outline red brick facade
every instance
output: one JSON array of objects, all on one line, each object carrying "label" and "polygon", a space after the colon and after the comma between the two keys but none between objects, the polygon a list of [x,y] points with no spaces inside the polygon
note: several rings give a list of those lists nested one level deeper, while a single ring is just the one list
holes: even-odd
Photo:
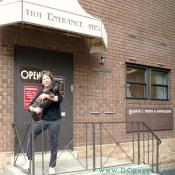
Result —
[{"label": "red brick facade", "polygon": [[[99,65],[99,55],[88,53],[89,46],[84,37],[78,38],[66,35],[59,31],[20,24],[0,28],[0,97],[1,101],[0,108],[0,162],[2,168],[10,162],[10,158],[4,162],[4,158],[9,152],[13,153],[14,143],[14,134],[12,125],[14,120],[14,105],[15,101],[14,96],[14,46],[19,45],[73,53],[74,57],[74,71],[73,116],[74,121],[126,121],[126,107],[165,107],[175,109],[175,61],[174,57],[175,53],[175,39],[174,34],[175,26],[174,15],[175,2],[172,0],[149,0],[140,1],[136,0],[80,0],[82,7],[90,14],[103,20],[108,36],[108,50],[106,54],[107,58],[107,62],[103,65]],[[127,100],[125,96],[126,66],[126,62],[150,66],[159,67],[163,64],[162,68],[167,68],[171,70],[170,77],[170,101],[140,100]],[[174,140],[175,130],[155,132],[162,139],[167,139]],[[174,156],[174,148],[170,146],[172,153],[167,156]],[[102,68],[107,71],[96,71]],[[99,114],[95,114],[92,112],[99,112]],[[167,140],[167,148],[169,142]],[[169,160],[173,161],[172,157]]]}]

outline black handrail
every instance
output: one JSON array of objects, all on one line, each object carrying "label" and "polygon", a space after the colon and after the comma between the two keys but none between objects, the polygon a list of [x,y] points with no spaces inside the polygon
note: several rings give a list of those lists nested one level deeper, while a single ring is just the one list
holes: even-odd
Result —
[{"label": "black handrail", "polygon": [[[148,155],[147,154],[148,158],[147,164],[148,162],[149,166],[151,162],[152,171],[158,173],[159,171],[159,146],[161,143],[161,141],[155,133],[143,122],[130,122],[120,121],[106,122],[100,121],[98,122],[74,122],[74,124],[80,124],[91,125],[92,123],[93,127],[93,151],[95,151],[95,147],[94,144],[96,144],[95,142],[95,138],[94,134],[96,134],[95,130],[95,126],[98,125],[100,125],[100,129],[103,124],[131,124],[132,126],[137,125],[137,129],[130,132],[137,132],[137,149],[138,153],[137,162],[139,165],[141,162],[141,141],[143,141],[143,163],[147,163],[145,161],[145,153],[146,155],[145,146],[145,140],[146,142],[145,136],[145,132],[149,133],[148,134],[147,138],[148,142],[148,151],[147,149]],[[154,163],[154,137],[156,140],[156,163]],[[128,155],[120,146],[120,142],[114,140],[115,144],[119,146],[124,154],[130,159],[132,159],[128,157]],[[134,143],[135,141],[133,136],[133,156],[132,158],[134,163],[135,161],[135,148]],[[96,168],[95,159],[95,152],[93,152],[93,170],[97,169]],[[150,133],[152,137],[152,142],[150,143]],[[143,137],[141,140],[141,136],[140,133],[143,132]],[[150,160],[150,154],[152,154],[152,160]],[[152,149],[150,149],[150,144],[153,144],[152,145]],[[154,165],[156,168],[156,170],[154,170]],[[140,125],[142,125],[142,130],[140,126]],[[101,133],[101,128],[100,130],[100,135]],[[101,141],[100,144],[101,146]],[[100,136],[101,138],[101,135]]]},{"label": "black handrail", "polygon": [[147,128],[150,133],[151,131],[151,134],[155,137],[158,142],[158,144],[161,144],[161,141],[153,131],[143,122],[139,122],[141,123]]},{"label": "black handrail", "polygon": [[[82,125],[86,127],[77,127],[79,128],[83,128],[85,137],[84,143],[85,145],[85,166],[82,164],[80,160],[77,160],[85,170],[90,170],[91,168],[94,172],[98,167],[96,163],[98,154],[97,151],[97,147],[99,143],[100,147],[100,168],[104,168],[106,166],[102,163],[103,151],[102,146],[106,144],[107,143],[103,143],[103,137],[102,137],[104,132],[108,134],[111,140],[112,139],[111,143],[114,144],[119,147],[119,148],[126,157],[129,160],[134,163],[138,163],[138,164],[142,163],[149,164],[151,167],[153,172],[159,172],[159,146],[161,143],[161,141],[155,133],[143,122],[127,122],[123,121],[109,122],[105,122],[99,121],[101,122],[73,122],[74,127],[74,129],[76,125]],[[131,126],[130,131],[126,131],[126,136],[128,132],[129,138],[129,140],[124,141],[118,140],[112,135],[110,131],[106,126],[112,126],[115,124],[124,124],[127,126]],[[24,151],[22,147],[24,143],[20,141],[25,138],[20,139],[20,138],[18,134],[18,128],[14,123],[15,134],[17,137],[17,141],[19,142],[20,150],[19,148],[16,150],[21,151],[24,153]],[[128,152],[122,147],[122,143],[126,143],[131,141],[132,147],[132,155],[130,156]],[[89,167],[88,162],[88,144],[93,147],[92,148],[92,168]],[[33,138],[32,143],[33,147],[32,151],[33,151],[32,169],[31,171],[32,175],[35,175],[35,171],[34,140]],[[42,174],[44,175],[44,163],[43,165],[44,159],[44,154],[43,156],[45,140],[44,142],[45,136],[44,138],[42,134]],[[18,158],[19,153],[18,151],[15,155],[14,162],[15,166]],[[65,150],[68,150],[69,145],[65,145]],[[113,152],[109,154],[107,158],[109,158]],[[73,137],[70,142],[72,143],[74,139]],[[88,132],[90,132],[90,137],[88,137]],[[29,125],[31,126],[34,124],[32,123]],[[89,139],[91,143],[88,143]],[[156,170],[153,170],[155,166]],[[98,131],[98,127],[100,128]],[[101,130],[104,129],[103,131]],[[147,160],[146,158],[147,155]]]}]

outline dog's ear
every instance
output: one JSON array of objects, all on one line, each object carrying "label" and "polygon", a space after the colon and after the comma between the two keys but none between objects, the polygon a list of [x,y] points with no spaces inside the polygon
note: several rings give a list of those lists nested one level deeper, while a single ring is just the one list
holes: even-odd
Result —
[{"label": "dog's ear", "polygon": [[53,91],[55,95],[59,95],[60,93],[60,82],[58,81],[56,81],[54,82]]}]

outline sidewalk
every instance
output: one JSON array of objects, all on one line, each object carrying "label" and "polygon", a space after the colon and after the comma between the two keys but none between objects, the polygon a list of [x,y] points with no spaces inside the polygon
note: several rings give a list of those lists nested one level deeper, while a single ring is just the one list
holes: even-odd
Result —
[{"label": "sidewalk", "polygon": [[[63,175],[93,175],[123,175],[151,175],[151,172],[150,167],[151,166],[142,164],[143,165],[129,164],[129,162],[128,162],[120,160],[117,160],[113,158],[109,158],[103,157],[103,167],[106,167],[104,168],[100,168],[100,160],[98,157],[96,160],[96,171],[93,171],[93,164],[92,159],[88,158],[86,163],[86,159],[77,159],[76,157],[76,153],[73,153],[65,152],[58,158],[57,163],[56,170],[56,174]],[[25,163],[25,158],[22,154],[18,159],[15,167],[12,165],[7,167],[5,173],[5,175],[28,175],[27,171],[23,169],[23,167]],[[35,159],[35,175],[48,175],[48,171],[49,165],[48,166],[49,154],[45,155],[44,157],[44,162],[42,165],[42,157],[40,153]],[[110,168],[108,167],[111,166]]]}]

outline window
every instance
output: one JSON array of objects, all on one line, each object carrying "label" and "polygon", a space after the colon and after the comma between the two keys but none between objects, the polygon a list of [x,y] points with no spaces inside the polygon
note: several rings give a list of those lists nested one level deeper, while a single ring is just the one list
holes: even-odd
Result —
[{"label": "window", "polygon": [[147,99],[166,100],[168,100],[168,75],[169,71],[164,69],[157,69],[150,67],[135,65],[133,65],[127,64],[127,68],[126,79],[127,80],[126,85],[126,98]]},{"label": "window", "polygon": [[163,100],[168,99],[168,73],[166,72],[154,70],[151,70],[151,99],[158,99]]},{"label": "window", "polygon": [[127,69],[127,97],[142,98],[146,98],[146,80],[145,82],[146,76],[145,76],[146,74],[146,69],[142,68],[128,66]]}]

